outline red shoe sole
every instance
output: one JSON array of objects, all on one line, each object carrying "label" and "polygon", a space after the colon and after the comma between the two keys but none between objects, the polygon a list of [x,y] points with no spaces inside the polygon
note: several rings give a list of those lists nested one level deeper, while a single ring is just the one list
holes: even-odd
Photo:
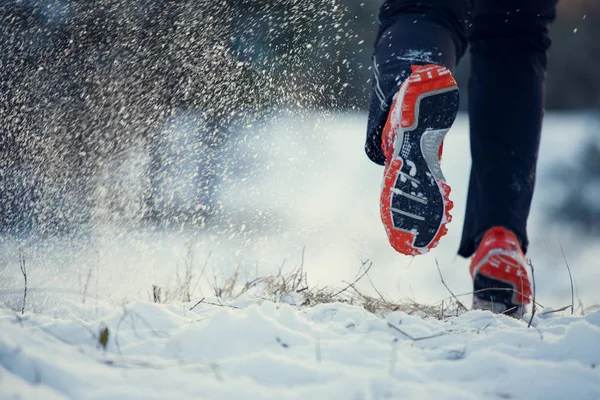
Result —
[{"label": "red shoe sole", "polygon": [[459,98],[457,85],[449,70],[437,65],[413,66],[413,73],[402,85],[392,107],[382,135],[382,147],[387,160],[380,205],[381,218],[393,248],[402,254],[411,255],[423,254],[436,247],[440,240],[447,232],[446,226],[451,220],[450,210],[454,207],[449,197],[451,188],[446,182],[439,165],[443,138],[453,123],[458,112]]}]

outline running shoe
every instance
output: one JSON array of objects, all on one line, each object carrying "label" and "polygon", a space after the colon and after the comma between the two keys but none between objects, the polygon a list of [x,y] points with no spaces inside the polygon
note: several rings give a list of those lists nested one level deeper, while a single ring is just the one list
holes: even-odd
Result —
[{"label": "running shoe", "polygon": [[440,164],[444,138],[456,118],[459,106],[459,93],[456,82],[447,68],[439,65],[430,64],[419,66],[412,66],[412,73],[401,85],[395,97],[382,134],[382,146],[386,159],[383,185],[380,201],[381,218],[387,233],[391,246],[398,252],[408,255],[416,255],[423,254],[436,247],[441,237],[447,233],[446,225],[451,221],[450,211],[454,205],[449,198],[450,188],[441,170]]},{"label": "running shoe", "polygon": [[526,306],[530,303],[531,291],[531,286],[527,271],[527,264],[518,239],[511,231],[503,227],[493,227],[487,231],[480,242],[476,252],[471,261],[470,271],[474,284],[473,309],[489,310],[496,313],[501,313],[517,317],[523,316],[526,311]]}]

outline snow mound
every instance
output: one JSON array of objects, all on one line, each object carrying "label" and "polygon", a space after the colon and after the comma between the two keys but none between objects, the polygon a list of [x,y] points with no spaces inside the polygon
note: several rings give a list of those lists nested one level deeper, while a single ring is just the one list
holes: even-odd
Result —
[{"label": "snow mound", "polygon": [[487,312],[473,311],[443,321],[396,312],[380,318],[359,307],[340,303],[325,304],[303,309],[285,304],[244,298],[228,303],[218,299],[208,299],[198,304],[165,305],[141,302],[116,307],[67,304],[68,316],[60,306],[39,314],[18,315],[6,308],[0,310],[0,398],[89,399],[187,399],[391,399],[600,399],[600,311],[581,317],[546,316],[537,320],[537,327],[527,328],[526,322]]}]

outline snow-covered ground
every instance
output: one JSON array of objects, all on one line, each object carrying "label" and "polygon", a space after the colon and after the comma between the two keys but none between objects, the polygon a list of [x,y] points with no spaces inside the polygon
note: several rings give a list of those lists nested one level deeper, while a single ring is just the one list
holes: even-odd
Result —
[{"label": "snow-covered ground", "polygon": [[[100,226],[78,241],[51,240],[26,244],[7,239],[0,242],[0,303],[7,305],[0,312],[0,398],[213,398],[226,399],[259,398],[378,399],[384,398],[431,399],[600,399],[600,312],[573,318],[566,312],[541,316],[529,330],[525,322],[475,311],[442,322],[394,311],[383,319],[351,305],[329,304],[304,309],[247,296],[220,306],[217,299],[208,300],[214,289],[238,271],[240,284],[283,268],[284,272],[302,264],[311,286],[341,286],[354,279],[364,259],[374,263],[369,274],[374,286],[389,299],[437,304],[448,295],[439,278],[434,259],[438,259],[446,281],[457,295],[471,291],[467,260],[455,257],[462,224],[470,164],[467,120],[461,116],[446,139],[443,167],[456,205],[449,233],[433,253],[413,259],[397,254],[389,246],[377,212],[382,168],[370,163],[363,152],[365,115],[336,115],[284,116],[260,128],[251,127],[231,144],[237,179],[227,183],[220,196],[224,209],[234,216],[232,224],[212,232],[150,233]],[[556,196],[551,169],[561,161],[572,162],[577,150],[592,133],[589,120],[581,115],[548,115],[540,155],[539,177],[530,224],[530,256],[534,263],[538,302],[555,309],[571,304],[570,282],[560,248],[564,248],[573,273],[576,295],[584,307],[600,303],[598,257],[600,252],[594,242],[548,224],[544,217],[548,200]],[[23,279],[19,266],[19,250],[24,255],[29,283],[25,316],[19,319],[9,308],[19,310],[23,294]],[[190,303],[172,290],[184,281],[187,268],[191,272]],[[167,305],[150,303],[153,284],[171,296]],[[106,326],[109,333],[107,350],[98,345],[98,334]],[[356,286],[366,293],[373,293],[372,284],[363,280]],[[417,338],[440,336],[412,341],[397,329]],[[204,296],[206,301],[189,311]],[[469,306],[469,295],[460,298]]]},{"label": "snow-covered ground", "polygon": [[[355,306],[333,303],[300,310],[287,304],[249,299],[240,299],[224,307],[204,303],[189,311],[193,304],[161,305],[144,302],[133,302],[121,307],[101,304],[96,307],[66,302],[42,314],[27,314],[22,318],[7,310],[0,310],[0,399],[307,399],[498,399],[591,400],[600,398],[600,311],[581,317],[536,319],[537,327],[528,329],[525,322],[487,312],[471,312],[444,322],[398,312],[379,318]],[[108,328],[107,349],[99,344],[100,333]],[[217,298],[206,301],[217,304]]]}]

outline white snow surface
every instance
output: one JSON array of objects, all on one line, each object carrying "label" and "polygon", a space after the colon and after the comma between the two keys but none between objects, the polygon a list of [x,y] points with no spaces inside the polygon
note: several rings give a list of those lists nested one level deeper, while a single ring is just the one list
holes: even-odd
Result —
[{"label": "white snow surface", "polygon": [[[217,307],[219,299],[208,299],[190,311],[194,303],[165,305],[143,302],[134,302],[118,307],[100,304],[88,306],[66,302],[41,314],[26,313],[23,317],[3,308],[0,315],[0,399],[362,399],[573,399],[600,399],[600,311],[581,317],[557,317],[550,314],[534,319],[535,327],[527,328],[527,322],[475,310],[443,321],[396,311],[380,318],[356,306],[336,303],[304,308],[247,297]],[[104,350],[98,343],[98,333],[106,326],[109,330],[108,346]]]}]

